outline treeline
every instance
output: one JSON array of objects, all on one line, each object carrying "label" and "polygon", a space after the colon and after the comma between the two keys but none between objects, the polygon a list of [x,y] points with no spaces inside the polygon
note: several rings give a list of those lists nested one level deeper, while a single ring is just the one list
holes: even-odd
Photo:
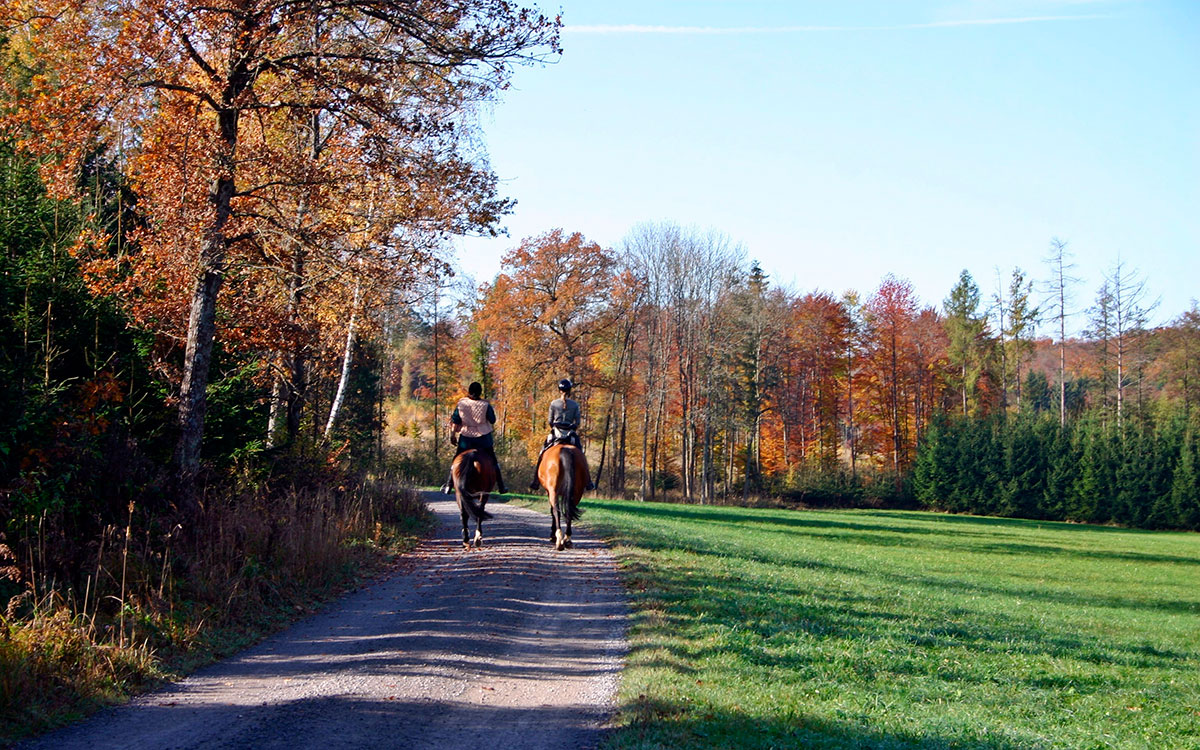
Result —
[{"label": "treeline", "polygon": [[[1081,420],[1100,420],[1133,435],[1197,412],[1200,317],[1195,308],[1160,329],[1148,329],[1144,286],[1126,266],[1115,269],[1098,295],[1086,337],[1044,338],[1039,329],[1064,329],[1071,315],[1070,254],[1063,242],[1052,242],[1046,272],[1056,279],[1037,288],[1025,270],[1011,269],[987,296],[965,270],[939,307],[922,303],[906,280],[889,275],[869,294],[781,289],[726,236],[665,224],[637,226],[616,249],[607,249],[561,229],[527,239],[505,256],[500,274],[471,294],[457,316],[424,323],[439,335],[413,347],[411,338],[429,335],[409,327],[407,354],[396,357],[406,376],[395,381],[404,397],[427,399],[419,436],[402,439],[414,447],[440,427],[432,421],[431,400],[439,393],[442,416],[470,378],[486,383],[500,415],[499,434],[519,472],[543,437],[544,410],[561,376],[577,381],[586,416],[585,432],[602,489],[621,496],[701,502],[732,502],[766,494],[815,503],[864,503],[969,509],[927,485],[915,494],[913,470],[946,435],[950,418],[988,434],[1039,413],[1065,431]],[[991,500],[971,507],[981,512],[1013,512],[994,483],[985,483],[967,461],[948,460],[939,471]],[[1109,515],[1101,520],[1142,525],[1142,517]]]},{"label": "treeline", "polygon": [[1148,422],[1106,423],[1094,415],[1061,425],[1056,415],[1027,412],[1015,418],[970,419],[952,418],[937,421],[926,437],[914,467],[912,482],[916,498],[926,507],[953,512],[1120,525],[1147,528],[1200,529],[1200,464],[1196,426],[1177,416],[1158,424]]}]

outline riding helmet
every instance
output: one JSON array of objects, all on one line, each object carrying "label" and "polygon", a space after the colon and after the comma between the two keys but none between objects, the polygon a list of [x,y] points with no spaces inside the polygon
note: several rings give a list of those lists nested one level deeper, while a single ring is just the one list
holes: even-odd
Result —
[{"label": "riding helmet", "polygon": [[570,379],[563,378],[565,379],[560,380],[558,384],[558,389],[561,391],[568,391],[572,389],[573,385]]}]

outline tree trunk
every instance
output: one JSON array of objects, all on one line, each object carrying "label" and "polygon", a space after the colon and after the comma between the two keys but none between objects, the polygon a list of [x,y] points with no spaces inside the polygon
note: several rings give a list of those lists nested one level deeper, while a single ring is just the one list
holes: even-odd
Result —
[{"label": "tree trunk", "polygon": [[[267,448],[277,447],[280,427],[286,421],[286,386],[282,373],[276,372],[273,380],[268,419],[266,443]],[[276,365],[282,364],[278,359]]]},{"label": "tree trunk", "polygon": [[656,489],[655,479],[659,469],[659,457],[663,418],[666,396],[665,382],[660,387],[658,397],[657,413],[654,422],[654,431],[651,466],[650,496],[653,501],[656,497]]},{"label": "tree trunk", "polygon": [[618,449],[616,459],[616,464],[612,482],[610,483],[612,490],[624,497],[626,488],[627,429],[628,419],[628,393],[621,396],[621,411]]},{"label": "tree trunk", "polygon": [[[300,334],[300,305],[302,304],[305,268],[304,248],[298,239],[294,244],[293,263],[291,272],[288,276],[288,314],[293,336],[292,348],[288,358],[288,381],[286,411],[287,440],[289,444],[294,443],[299,434],[307,387],[307,374],[305,344]],[[302,204],[299,210],[302,217],[305,210]]]},{"label": "tree trunk", "polygon": [[607,451],[612,419],[612,413],[615,407],[616,391],[614,390],[610,396],[610,402],[605,417],[600,458],[598,466],[593,482],[599,488],[607,456]]},{"label": "tree trunk", "polygon": [[[227,241],[224,231],[231,214],[231,204],[235,189],[233,178],[225,174],[216,180],[210,192],[210,200],[215,210],[214,219],[207,231],[201,252],[198,272],[193,287],[185,352],[184,369],[180,392],[179,421],[180,431],[175,454],[175,459],[183,492],[183,502],[188,512],[193,512],[198,508],[192,484],[198,474],[207,403],[206,393],[216,327],[217,300],[224,276]],[[233,127],[233,142],[236,142],[236,113],[225,111],[220,116],[223,131]]]},{"label": "tree trunk", "polygon": [[332,402],[328,419],[324,429],[324,438],[329,439],[343,405],[353,362],[353,348],[355,343],[358,312],[361,299],[361,279],[356,284],[353,298],[351,315],[349,321],[342,367],[338,385]]}]

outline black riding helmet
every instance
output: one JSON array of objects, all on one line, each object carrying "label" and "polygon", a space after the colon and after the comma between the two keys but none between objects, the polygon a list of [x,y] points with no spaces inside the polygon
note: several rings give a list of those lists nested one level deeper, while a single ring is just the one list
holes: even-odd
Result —
[{"label": "black riding helmet", "polygon": [[569,391],[574,387],[570,379],[564,378],[558,382],[558,390],[565,392]]}]

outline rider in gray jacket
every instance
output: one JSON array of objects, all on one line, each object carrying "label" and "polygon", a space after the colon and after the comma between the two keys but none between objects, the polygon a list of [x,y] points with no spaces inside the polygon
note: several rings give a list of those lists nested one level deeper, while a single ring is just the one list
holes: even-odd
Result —
[{"label": "rider in gray jacket", "polygon": [[[548,421],[551,430],[544,443],[535,466],[534,476],[530,486],[530,491],[536,491],[540,485],[538,474],[542,457],[548,448],[560,440],[566,440],[582,451],[582,447],[578,432],[581,422],[581,411],[578,402],[570,398],[573,385],[570,380],[565,378],[559,381],[558,388],[562,394],[559,398],[552,401],[549,408]],[[594,490],[594,484],[589,481],[586,490]]]}]

